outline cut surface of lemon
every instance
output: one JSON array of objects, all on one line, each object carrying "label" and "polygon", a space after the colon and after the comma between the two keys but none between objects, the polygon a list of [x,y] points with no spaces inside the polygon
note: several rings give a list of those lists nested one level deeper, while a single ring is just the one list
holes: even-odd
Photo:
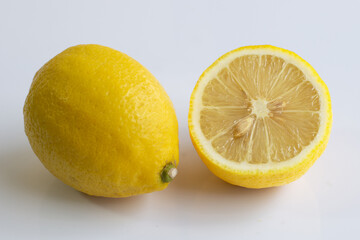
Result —
[{"label": "cut surface of lemon", "polygon": [[197,151],[204,162],[213,173],[224,180],[233,184],[251,188],[261,188],[282,185],[295,180],[301,176],[309,169],[324,150],[329,138],[332,121],[331,101],[327,87],[313,68],[304,60],[294,53],[274,46],[265,45],[243,47],[232,51],[221,57],[215,62],[201,75],[191,96],[189,115],[189,124],[190,136]]}]

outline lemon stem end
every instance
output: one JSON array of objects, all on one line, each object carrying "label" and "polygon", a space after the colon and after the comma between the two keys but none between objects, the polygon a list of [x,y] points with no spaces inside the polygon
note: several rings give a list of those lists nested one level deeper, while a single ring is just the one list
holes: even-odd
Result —
[{"label": "lemon stem end", "polygon": [[171,182],[176,176],[178,172],[178,171],[174,165],[173,163],[168,163],[163,169],[161,172],[161,178],[162,182],[167,183]]}]

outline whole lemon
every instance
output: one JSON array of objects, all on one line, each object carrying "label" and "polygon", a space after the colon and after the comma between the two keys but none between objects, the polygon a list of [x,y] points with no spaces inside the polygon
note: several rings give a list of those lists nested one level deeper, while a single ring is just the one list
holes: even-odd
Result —
[{"label": "whole lemon", "polygon": [[104,46],[90,44],[71,47],[62,52],[49,61],[36,73],[24,106],[24,115],[25,131],[34,152],[48,170],[54,175],[65,183],[82,192],[92,195],[110,197],[125,197],[164,189],[176,174],[179,154],[178,143],[178,124],[173,106],[166,92],[152,74],[138,62],[125,54]]}]

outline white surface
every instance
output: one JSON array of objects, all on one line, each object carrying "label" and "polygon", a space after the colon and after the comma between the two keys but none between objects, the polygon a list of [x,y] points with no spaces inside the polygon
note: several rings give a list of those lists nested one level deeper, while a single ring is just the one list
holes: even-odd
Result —
[{"label": "white surface", "polygon": [[[270,1],[176,1],[123,1],[105,1],[101,2],[79,1],[1,1],[0,6],[0,115],[0,239],[82,239],[226,239],[333,239],[359,239],[358,226],[360,219],[360,159],[359,68],[360,18],[358,13],[359,1]],[[106,199],[86,196],[65,185],[47,172],[32,152],[23,131],[22,107],[34,73],[51,57],[68,47],[80,43],[98,43],[123,51],[139,61],[155,75],[167,91],[175,106],[179,122],[180,144],[180,161],[179,174],[166,190],[127,199]],[[197,155],[190,141],[187,126],[187,116],[189,97],[197,79],[205,68],[226,52],[242,45],[271,44],[292,50],[311,63],[329,87],[333,102],[334,124],[328,148],[308,173],[299,180],[284,187],[261,190],[250,190],[230,185],[220,180],[208,171]]]}]

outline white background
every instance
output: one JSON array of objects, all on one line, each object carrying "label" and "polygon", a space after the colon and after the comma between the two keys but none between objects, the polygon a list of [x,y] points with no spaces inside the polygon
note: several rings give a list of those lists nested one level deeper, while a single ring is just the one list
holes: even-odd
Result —
[{"label": "white background", "polygon": [[[358,230],[360,221],[360,166],[359,61],[360,28],[359,1],[193,1],[1,1],[0,6],[0,207],[0,239],[227,239],[360,239]],[[48,60],[66,48],[81,43],[95,43],[109,46],[128,54],[148,68],[164,86],[175,106],[179,123],[180,147],[179,176],[163,191],[125,199],[110,199],[90,197],[78,192],[67,186],[47,172],[33,153],[24,134],[22,107],[34,74]],[[328,86],[332,97],[334,121],[332,134],[326,151],[311,169],[299,180],[286,186],[261,190],[250,190],[230,185],[215,177],[200,160],[190,141],[187,125],[187,116],[190,94],[198,78],[205,69],[221,55],[237,47],[257,44],[270,44],[292,50],[308,61],[318,72]]]}]

